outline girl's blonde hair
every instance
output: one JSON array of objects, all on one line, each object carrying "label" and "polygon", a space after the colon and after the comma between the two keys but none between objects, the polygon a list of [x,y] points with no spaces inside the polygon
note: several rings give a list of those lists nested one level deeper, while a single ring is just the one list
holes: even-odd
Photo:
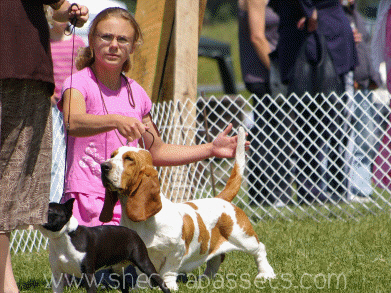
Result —
[{"label": "girl's blonde hair", "polygon": [[[102,11],[95,17],[90,26],[88,37],[89,44],[93,44],[93,39],[96,34],[96,28],[98,24],[102,21],[107,19],[111,17],[116,17],[124,19],[128,21],[132,26],[135,30],[135,34],[132,45],[134,49],[135,48],[143,43],[141,29],[135,19],[133,15],[128,11],[124,9],[117,7],[111,7],[113,8],[108,8]],[[88,46],[78,50],[78,55],[76,59],[76,68],[79,70],[90,66],[94,63],[95,59],[92,49]],[[123,65],[122,72],[127,72],[131,69],[130,59],[130,55]]]}]

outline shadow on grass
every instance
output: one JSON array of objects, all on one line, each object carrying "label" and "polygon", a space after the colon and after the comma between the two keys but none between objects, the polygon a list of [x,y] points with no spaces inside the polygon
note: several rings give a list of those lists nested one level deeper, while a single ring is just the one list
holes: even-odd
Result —
[{"label": "shadow on grass", "polygon": [[44,280],[32,279],[23,279],[23,277],[19,279],[19,280],[17,283],[18,287],[21,291],[21,292],[25,291],[26,292],[37,292],[41,290],[43,289],[41,288],[47,288],[47,290],[51,291],[51,287],[47,287],[48,283]]}]

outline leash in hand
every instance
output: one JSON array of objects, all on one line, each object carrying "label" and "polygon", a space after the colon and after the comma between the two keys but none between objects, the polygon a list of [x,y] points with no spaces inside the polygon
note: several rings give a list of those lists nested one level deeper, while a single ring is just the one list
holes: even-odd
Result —
[{"label": "leash in hand", "polygon": [[[69,33],[65,32],[67,31],[63,32],[67,35],[70,35],[74,34],[77,22],[77,17],[75,14],[70,21],[71,25],[71,28]],[[78,4],[74,3],[72,4],[71,4],[70,8],[72,11],[72,7],[76,6],[78,11],[79,9],[80,11],[80,6],[79,8]]]}]

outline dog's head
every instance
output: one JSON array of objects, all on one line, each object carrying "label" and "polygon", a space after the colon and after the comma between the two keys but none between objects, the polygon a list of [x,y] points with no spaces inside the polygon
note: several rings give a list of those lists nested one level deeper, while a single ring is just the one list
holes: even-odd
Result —
[{"label": "dog's head", "polygon": [[48,219],[47,223],[43,224],[40,229],[43,234],[49,238],[54,238],[59,236],[65,232],[70,232],[70,230],[74,230],[77,226],[77,220],[72,217],[72,212],[74,200],[73,198],[67,201],[67,202],[63,204],[55,203],[53,202],[49,203],[48,215]]},{"label": "dog's head", "polygon": [[112,219],[114,206],[118,200],[118,193],[127,197],[126,207],[126,214],[130,220],[137,222],[144,221],[159,212],[162,207],[160,196],[160,185],[158,177],[158,172],[153,167],[151,154],[147,151],[139,148],[124,146],[113,152],[110,159],[101,164],[102,175],[102,181],[106,191],[104,205],[100,217],[100,221],[104,222],[108,222]]}]

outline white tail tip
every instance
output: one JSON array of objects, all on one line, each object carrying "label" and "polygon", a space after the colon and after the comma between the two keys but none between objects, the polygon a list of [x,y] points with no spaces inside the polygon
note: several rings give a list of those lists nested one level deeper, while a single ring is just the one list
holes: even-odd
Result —
[{"label": "white tail tip", "polygon": [[238,163],[240,171],[240,174],[243,175],[245,166],[245,144],[246,140],[244,128],[243,127],[239,127],[238,132],[238,138],[237,143],[236,154],[235,159],[236,157],[236,162]]}]

